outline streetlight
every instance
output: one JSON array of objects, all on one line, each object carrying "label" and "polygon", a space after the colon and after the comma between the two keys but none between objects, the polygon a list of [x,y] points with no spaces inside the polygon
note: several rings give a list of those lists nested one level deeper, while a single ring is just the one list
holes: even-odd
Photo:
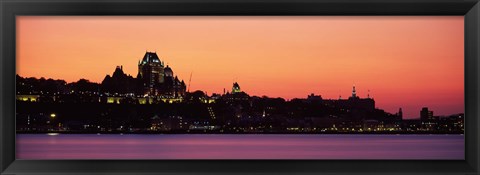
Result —
[{"label": "streetlight", "polygon": [[55,119],[56,115],[55,113],[51,113],[50,116],[50,121],[52,130],[56,129],[55,128],[55,126],[53,120]]}]

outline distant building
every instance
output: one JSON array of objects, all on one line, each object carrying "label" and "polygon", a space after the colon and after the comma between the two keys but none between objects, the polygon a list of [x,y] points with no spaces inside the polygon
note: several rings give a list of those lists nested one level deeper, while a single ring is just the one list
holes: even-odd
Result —
[{"label": "distant building", "polygon": [[399,113],[398,111],[397,115],[401,121],[402,118],[403,120],[403,115],[402,108],[399,108]]},{"label": "distant building", "polygon": [[312,102],[318,102],[322,101],[322,99],[321,95],[315,95],[314,93],[310,93],[312,94],[307,96],[307,101]]},{"label": "distant building", "polygon": [[232,87],[232,94],[238,93],[242,92],[238,83],[236,82],[235,82]]},{"label": "distant building", "polygon": [[347,107],[354,110],[356,109],[360,109],[365,111],[368,112],[373,112],[375,109],[375,101],[371,98],[369,97],[365,98],[359,98],[361,97],[357,96],[355,86],[353,86],[352,92],[352,96],[348,98],[345,103],[346,103]]},{"label": "distant building", "polygon": [[427,108],[429,107],[423,107],[421,111],[420,112],[420,118],[422,125],[422,130],[427,131],[435,131],[439,129],[438,123],[439,121],[439,117],[437,117],[433,116],[433,111],[431,111]]},{"label": "distant building", "polygon": [[231,102],[240,101],[248,101],[250,98],[250,96],[246,93],[242,91],[241,90],[239,85],[236,81],[232,86],[232,92],[230,93],[228,92],[222,96],[224,100]]},{"label": "distant building", "polygon": [[112,76],[108,75],[106,75],[101,85],[102,90],[104,93],[113,94],[132,94],[132,96],[135,92],[136,86],[135,88],[136,83],[136,79],[129,75],[128,75],[123,72],[123,66],[117,66]]},{"label": "distant building", "polygon": [[355,86],[354,84],[352,92],[352,96],[349,98],[360,98],[356,96],[356,91]]},{"label": "distant building", "polygon": [[352,94],[348,99],[343,99],[333,100],[335,99],[323,100],[323,101],[326,105],[333,106],[340,109],[342,111],[348,112],[352,116],[351,120],[359,120],[371,118],[375,110],[375,100],[369,97],[365,98],[360,98],[356,93],[355,85],[354,87],[353,85]]},{"label": "distant building", "polygon": [[429,107],[423,107],[421,111],[420,112],[420,117],[421,121],[429,121],[434,120],[433,111],[431,111],[427,108]]}]

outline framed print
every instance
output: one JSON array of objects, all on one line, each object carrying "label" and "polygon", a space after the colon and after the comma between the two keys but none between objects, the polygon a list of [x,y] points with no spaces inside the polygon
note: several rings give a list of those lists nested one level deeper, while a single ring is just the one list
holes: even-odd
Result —
[{"label": "framed print", "polygon": [[39,173],[125,173],[138,174],[165,173],[182,174],[323,173],[341,174],[382,173],[478,174],[478,77],[479,7],[477,1],[347,1],[207,1],[180,1],[35,1],[2,1],[1,94],[1,171],[6,174]]},{"label": "framed print", "polygon": [[464,55],[464,20],[462,16],[415,16],[411,17],[373,16],[190,16],[121,17],[79,16],[17,16],[16,113],[16,159],[322,159],[371,159],[464,160],[464,154]]}]

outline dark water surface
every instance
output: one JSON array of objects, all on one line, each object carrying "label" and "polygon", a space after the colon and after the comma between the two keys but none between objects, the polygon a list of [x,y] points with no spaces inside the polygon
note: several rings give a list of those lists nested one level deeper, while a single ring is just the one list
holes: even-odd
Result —
[{"label": "dark water surface", "polygon": [[464,135],[459,135],[264,135],[260,134],[256,135],[172,135],[100,134],[17,134],[17,159],[458,159],[464,159]]}]

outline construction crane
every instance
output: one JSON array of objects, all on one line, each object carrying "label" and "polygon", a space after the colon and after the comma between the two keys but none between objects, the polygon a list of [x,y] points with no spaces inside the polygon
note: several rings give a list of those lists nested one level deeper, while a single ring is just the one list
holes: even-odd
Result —
[{"label": "construction crane", "polygon": [[192,74],[194,72],[191,72],[188,84],[187,92],[191,92],[189,91],[191,82]]}]

